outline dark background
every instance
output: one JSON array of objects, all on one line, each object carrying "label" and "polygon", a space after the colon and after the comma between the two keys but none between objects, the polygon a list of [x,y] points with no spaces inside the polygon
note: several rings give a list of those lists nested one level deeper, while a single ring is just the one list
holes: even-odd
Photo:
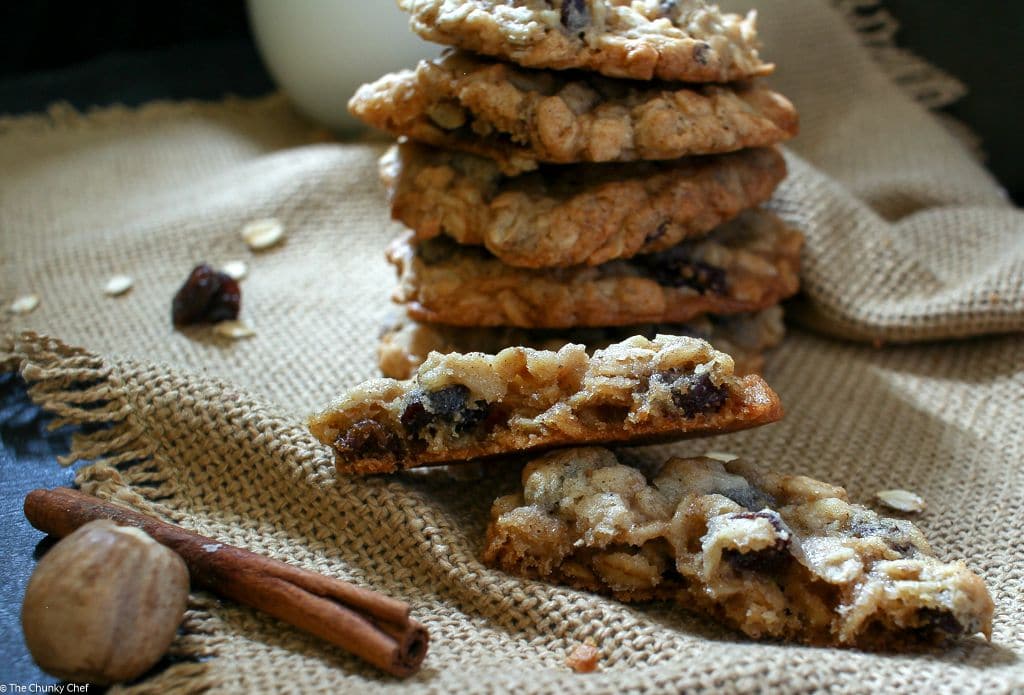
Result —
[{"label": "dark background", "polygon": [[[274,88],[251,41],[244,3],[240,0],[179,0],[175,2],[38,0],[30,1],[9,0],[0,4],[0,113],[21,113],[41,110],[54,101],[65,100],[79,108],[115,103],[137,104],[156,98],[216,98],[229,93],[245,96],[264,94]],[[1024,137],[1020,113],[1024,103],[1024,2],[992,0],[884,0],[884,4],[902,25],[896,41],[962,80],[970,89],[969,95],[944,110],[967,125],[982,138],[988,165],[1020,205],[1024,200]]]},{"label": "dark background", "polygon": [[[175,2],[96,0],[88,2],[0,0],[0,114],[17,114],[43,110],[54,101],[67,101],[79,109],[115,103],[138,104],[154,99],[215,99],[226,95],[257,96],[274,89],[252,41],[242,0],[179,0]],[[964,81],[970,94],[944,110],[970,127],[982,140],[990,167],[1019,205],[1024,199],[1024,137],[1021,114],[1024,103],[1024,1],[886,0],[884,4],[903,25],[896,42]],[[0,556],[6,561],[0,587],[0,683],[42,684],[58,682],[36,670],[23,646],[19,622],[20,601],[42,535],[28,526],[21,514],[21,500],[29,489],[71,484],[74,472],[55,465],[54,456],[69,449],[69,431],[46,432],[46,419],[27,399],[22,381],[11,374],[0,374]]]}]

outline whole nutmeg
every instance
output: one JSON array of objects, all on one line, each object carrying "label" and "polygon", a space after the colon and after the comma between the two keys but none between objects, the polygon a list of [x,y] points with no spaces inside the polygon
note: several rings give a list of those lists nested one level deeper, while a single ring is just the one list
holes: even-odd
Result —
[{"label": "whole nutmeg", "polygon": [[189,574],[183,559],[139,529],[119,526],[107,519],[87,523],[55,545],[39,563],[28,584],[22,608],[22,622],[26,643],[37,664],[50,674],[69,681],[107,684],[134,679],[152,667],[166,653],[184,616],[189,588]]}]

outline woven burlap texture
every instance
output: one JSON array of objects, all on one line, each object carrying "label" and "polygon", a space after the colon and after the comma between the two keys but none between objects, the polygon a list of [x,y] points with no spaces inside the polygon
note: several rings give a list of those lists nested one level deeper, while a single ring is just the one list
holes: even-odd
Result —
[{"label": "woven burlap texture", "polygon": [[[845,485],[859,501],[886,487],[912,488],[929,502],[919,522],[941,557],[962,558],[987,581],[997,605],[992,645],[972,638],[949,649],[901,656],[757,643],[665,603],[632,606],[491,571],[477,562],[491,501],[518,483],[514,465],[492,469],[483,478],[454,480],[441,472],[355,480],[336,477],[329,454],[303,428],[304,416],[338,392],[375,373],[374,341],[395,280],[381,250],[394,233],[374,171],[381,142],[332,143],[277,98],[209,104],[161,104],[82,115],[60,108],[36,117],[0,120],[0,301],[35,292],[41,305],[29,316],[2,315],[0,364],[20,366],[35,398],[64,421],[109,423],[109,427],[76,437],[71,457],[95,460],[77,476],[83,488],[228,542],[406,599],[434,638],[423,671],[407,682],[384,678],[352,658],[263,615],[197,593],[173,652],[183,660],[136,687],[154,692],[185,690],[270,691],[561,692],[832,690],[1010,691],[1024,687],[1024,551],[1016,540],[1024,531],[1024,372],[1024,342],[1019,335],[885,347],[836,340],[840,336],[890,343],[1024,330],[1024,221],[964,145],[912,98],[940,99],[957,85],[924,68],[915,72],[876,31],[867,47],[836,10],[823,3],[762,3],[765,55],[780,65],[774,84],[797,103],[804,129],[787,154],[792,173],[772,205],[807,234],[801,324],[771,357],[766,376],[788,408],[785,421],[753,432],[627,453],[637,463],[714,448],[732,450],[779,470],[804,473]],[[246,259],[243,316],[258,334],[236,343],[205,330],[172,331],[168,301],[192,264]],[[244,222],[276,216],[288,231],[284,245],[258,255],[248,252],[237,234]],[[563,665],[569,648],[589,637],[601,648],[601,671],[578,676]],[[134,276],[135,288],[122,298],[104,297],[103,285],[114,273]]]}]

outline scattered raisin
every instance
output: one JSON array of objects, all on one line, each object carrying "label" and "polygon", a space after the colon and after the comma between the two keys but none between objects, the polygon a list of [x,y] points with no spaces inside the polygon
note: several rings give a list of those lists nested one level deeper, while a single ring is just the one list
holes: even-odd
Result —
[{"label": "scattered raisin", "polygon": [[570,34],[581,34],[580,38],[582,38],[582,33],[589,23],[589,12],[585,0],[563,0],[561,10],[561,21]]},{"label": "scattered raisin", "polygon": [[669,16],[677,9],[678,5],[678,0],[661,0],[659,7],[660,11],[663,16]]},{"label": "scattered raisin", "polygon": [[172,321],[175,326],[183,326],[202,323],[214,323],[237,319],[240,311],[241,293],[238,282],[226,274],[215,270],[207,264],[203,263],[194,268],[185,282],[175,295],[172,302]]},{"label": "scattered raisin", "polygon": [[715,386],[708,374],[680,374],[675,370],[657,373],[654,377],[665,384],[670,385],[673,403],[682,411],[685,417],[691,418],[698,414],[702,414],[719,411],[728,399],[729,394],[728,389],[725,385]]},{"label": "scattered raisin", "polygon": [[344,459],[348,460],[377,455],[386,455],[392,457],[397,461],[402,455],[404,449],[401,441],[397,434],[384,425],[372,419],[363,419],[354,423],[338,436],[334,443],[334,448]]}]

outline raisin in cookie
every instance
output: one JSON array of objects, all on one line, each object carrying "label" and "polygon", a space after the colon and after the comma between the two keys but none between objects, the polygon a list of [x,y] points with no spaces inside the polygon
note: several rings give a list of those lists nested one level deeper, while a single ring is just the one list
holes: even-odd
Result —
[{"label": "raisin in cookie", "polygon": [[360,88],[348,103],[351,113],[369,125],[428,144],[477,153],[496,160],[504,173],[512,175],[537,168],[537,162],[562,163],[674,159],[692,154],[716,154],[779,143],[797,134],[798,115],[790,102],[772,90],[743,83],[728,85],[689,85],[619,81],[583,73],[558,73],[529,70],[459,52],[420,62],[416,69],[390,74]]},{"label": "raisin in cookie", "polygon": [[480,247],[461,246],[443,236],[416,244],[412,232],[399,237],[388,247],[387,256],[399,271],[400,283],[393,296],[414,320],[464,326],[513,326],[527,328],[568,328],[582,326],[616,326],[646,323],[683,323],[706,313],[727,314],[750,312],[770,307],[798,291],[799,255],[804,238],[769,211],[746,211],[705,238],[688,241],[664,251],[589,267],[530,269],[509,267]]},{"label": "raisin in cookie", "polygon": [[685,324],[671,325],[664,324],[605,328],[580,328],[569,330],[535,330],[501,327],[486,328],[450,326],[420,323],[403,316],[392,319],[381,333],[378,354],[379,367],[384,376],[400,379],[409,378],[427,357],[430,352],[451,353],[483,352],[492,354],[508,347],[519,345],[546,350],[557,350],[569,343],[584,344],[589,352],[636,335],[652,338],[659,333],[691,336],[707,340],[717,349],[733,357],[737,375],[760,373],[763,366],[763,352],[777,345],[785,335],[781,308],[776,306],[756,313],[730,316],[705,316]]},{"label": "raisin in cookie", "polygon": [[961,562],[946,563],[936,559],[920,531],[908,521],[884,518],[861,506],[850,504],[844,489],[805,477],[759,473],[748,465],[705,458],[672,458],[650,483],[640,471],[620,464],[608,449],[588,448],[554,452],[530,463],[523,471],[523,492],[495,501],[483,560],[509,572],[609,594],[626,601],[664,598],[715,617],[755,638],[781,639],[832,646],[897,647],[978,633],[990,637],[993,603],[982,580]]},{"label": "raisin in cookie", "polygon": [[771,73],[773,67],[760,59],[754,11],[745,16],[721,12],[716,6],[697,0],[401,0],[398,6],[411,14],[411,28],[426,40],[457,46],[474,52],[495,56],[529,67],[561,69],[578,68],[597,71],[611,77],[696,82],[727,82]]},{"label": "raisin in cookie", "polygon": [[410,381],[375,378],[354,388],[309,420],[310,430],[317,439],[333,448],[338,469],[342,473],[374,473],[581,443],[662,441],[734,431],[772,422],[783,416],[778,397],[759,376],[736,377],[732,358],[699,339],[680,336],[657,336],[652,340],[636,336],[588,356],[583,345],[569,344],[556,351],[540,351],[522,347],[508,348],[494,355],[431,353]]},{"label": "raisin in cookie", "polygon": [[429,239],[443,232],[463,244],[481,244],[507,265],[536,268],[598,263],[666,249],[687,238],[701,236],[722,223],[768,199],[786,174],[785,160],[775,148],[759,148],[726,155],[653,162],[637,162],[614,166],[595,164],[548,167],[517,177],[504,177],[492,160],[461,152],[442,150],[408,142],[390,149],[380,161],[381,178],[387,189],[393,217],[415,231],[419,239]]}]

